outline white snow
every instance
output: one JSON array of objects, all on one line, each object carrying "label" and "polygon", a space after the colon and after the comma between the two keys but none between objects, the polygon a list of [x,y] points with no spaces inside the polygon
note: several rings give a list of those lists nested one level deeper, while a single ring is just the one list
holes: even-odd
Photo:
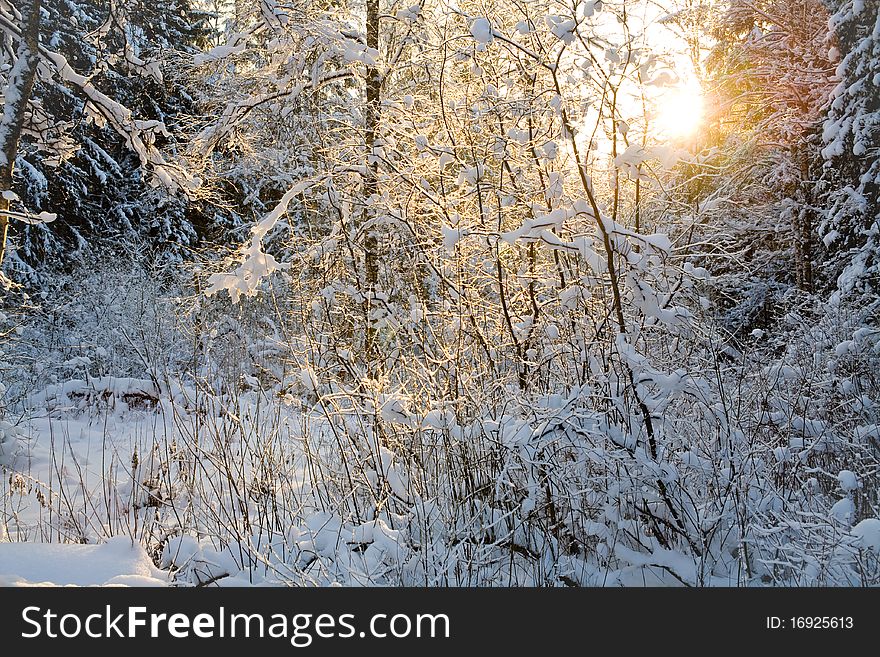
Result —
[{"label": "white snow", "polygon": [[851,529],[850,533],[859,538],[859,544],[861,548],[873,551],[876,555],[880,556],[880,519],[876,518],[868,518],[860,522]]},{"label": "white snow", "polygon": [[846,492],[850,492],[856,490],[860,487],[860,483],[856,474],[849,470],[841,470],[837,476],[841,489]]},{"label": "white snow", "polygon": [[229,273],[213,273],[208,280],[209,285],[205,295],[211,296],[223,291],[227,292],[234,303],[238,303],[242,295],[247,296],[255,296],[261,283],[274,272],[289,268],[289,263],[280,263],[271,255],[262,251],[262,240],[271,231],[286,212],[290,204],[295,197],[314,185],[314,181],[306,180],[298,183],[289,189],[278,202],[272,211],[253,227],[251,242],[240,249],[239,266]]},{"label": "white snow", "polygon": [[855,506],[853,502],[850,498],[842,498],[833,505],[830,511],[831,516],[836,520],[843,523],[847,523],[851,521],[855,511]]},{"label": "white snow", "polygon": [[406,400],[402,398],[393,396],[386,396],[381,405],[380,410],[380,415],[386,422],[401,424],[408,424],[410,419],[406,411]]},{"label": "white snow", "polygon": [[626,174],[628,178],[632,180],[641,179],[649,179],[646,173],[640,171],[640,166],[643,162],[651,157],[651,152],[643,148],[639,144],[635,143],[630,145],[621,153],[615,158],[614,163],[616,167]]},{"label": "white snow", "polygon": [[193,59],[196,66],[210,62],[224,59],[233,55],[238,54],[244,51],[246,47],[247,43],[243,41],[233,45],[226,45],[216,46],[206,53],[198,55]]},{"label": "white snow", "polygon": [[555,37],[561,40],[567,45],[573,43],[576,37],[577,22],[574,18],[568,17],[563,17],[556,15],[548,15],[545,20],[547,26]]},{"label": "white snow", "polygon": [[490,44],[493,40],[493,30],[490,21],[486,18],[481,17],[474,20],[471,25],[470,29],[470,33],[477,43],[484,44]]},{"label": "white snow", "polygon": [[442,224],[441,227],[441,232],[443,236],[443,244],[445,249],[450,253],[454,252],[456,246],[460,240],[468,234],[468,231]]},{"label": "white snow", "polygon": [[415,4],[404,10],[399,10],[396,14],[396,19],[410,23],[417,21],[422,12],[422,6]]},{"label": "white snow", "polygon": [[43,211],[36,215],[10,213],[11,216],[25,224],[34,225],[50,223],[56,220],[57,216],[56,214]]},{"label": "white snow", "polygon": [[140,544],[123,535],[98,545],[55,544],[24,542],[0,542],[0,586],[165,586],[168,582],[168,575],[154,566]]}]

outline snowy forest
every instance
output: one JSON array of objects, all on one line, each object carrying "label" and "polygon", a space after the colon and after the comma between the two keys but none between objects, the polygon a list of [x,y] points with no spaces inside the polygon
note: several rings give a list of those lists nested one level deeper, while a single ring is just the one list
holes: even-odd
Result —
[{"label": "snowy forest", "polygon": [[880,586],[880,0],[0,0],[0,584],[56,583],[197,586]]}]

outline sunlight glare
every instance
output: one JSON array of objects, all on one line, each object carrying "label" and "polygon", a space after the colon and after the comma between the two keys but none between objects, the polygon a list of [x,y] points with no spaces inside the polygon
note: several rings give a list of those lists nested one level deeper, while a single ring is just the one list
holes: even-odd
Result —
[{"label": "sunlight glare", "polygon": [[704,99],[700,86],[694,83],[665,89],[655,100],[655,128],[661,136],[671,139],[679,139],[693,136],[702,125],[704,117]]}]

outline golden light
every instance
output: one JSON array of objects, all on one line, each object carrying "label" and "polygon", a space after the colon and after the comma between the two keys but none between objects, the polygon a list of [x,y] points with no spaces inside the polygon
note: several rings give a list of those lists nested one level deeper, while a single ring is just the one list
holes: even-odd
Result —
[{"label": "golden light", "polygon": [[660,138],[675,139],[681,139],[693,136],[702,125],[704,118],[704,100],[702,92],[698,84],[692,83],[664,88],[656,97],[654,101],[655,106],[654,129]]}]

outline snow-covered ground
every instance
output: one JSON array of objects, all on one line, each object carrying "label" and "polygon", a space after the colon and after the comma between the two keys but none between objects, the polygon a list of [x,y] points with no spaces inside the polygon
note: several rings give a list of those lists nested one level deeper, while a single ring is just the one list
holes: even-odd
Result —
[{"label": "snow-covered ground", "polygon": [[[28,407],[18,423],[0,423],[0,466],[5,474],[0,494],[0,583],[48,583],[60,585],[164,585],[173,579],[171,570],[192,569],[194,583],[216,578],[226,584],[253,584],[254,577],[237,578],[240,571],[254,566],[245,556],[235,560],[227,549],[211,550],[211,536],[218,537],[226,526],[252,526],[231,516],[223,517],[223,504],[234,505],[232,490],[201,486],[241,466],[241,484],[247,486],[254,464],[240,452],[215,450],[211,442],[218,432],[244,426],[239,416],[217,405],[207,420],[204,408],[197,416],[186,411],[196,392],[177,388],[164,389],[145,379],[103,377],[51,386],[28,399]],[[197,503],[214,507],[214,529],[203,527]],[[232,439],[243,451],[254,445]],[[247,492],[237,499],[240,506],[247,506]],[[291,485],[301,490],[303,482],[291,477]],[[200,538],[185,534],[187,526]],[[152,560],[143,546],[153,548]]]},{"label": "snow-covered ground", "polygon": [[[301,436],[303,415],[280,404],[268,405],[266,398],[253,392],[238,399],[234,410],[216,398],[198,401],[196,391],[129,378],[100,377],[55,384],[28,398],[28,407],[18,424],[2,423],[0,461],[4,474],[0,495],[0,577],[3,584],[29,583],[154,585],[160,583],[222,586],[337,583],[366,584],[383,582],[400,555],[400,532],[389,528],[390,516],[380,513],[369,522],[344,522],[328,498],[339,472],[332,472],[333,458],[323,441],[320,418],[310,418],[315,439],[306,446]],[[390,456],[385,449],[384,475],[405,495]],[[307,451],[326,457],[322,474],[308,473]]]},{"label": "snow-covered ground", "polygon": [[53,544],[26,542],[0,542],[0,586],[166,586],[169,581],[169,575],[155,567],[143,547],[126,537],[115,537],[100,545]]},{"label": "snow-covered ground", "polygon": [[[582,526],[569,519],[568,531],[591,531],[596,544],[591,553],[563,547],[566,533],[546,530],[532,513],[543,492],[537,489],[506,510],[498,501],[460,500],[459,488],[469,476],[479,487],[482,472],[457,470],[450,479],[424,456],[417,467],[432,468],[439,480],[428,485],[415,479],[426,476],[401,456],[404,448],[351,442],[359,426],[346,426],[345,442],[337,441],[345,417],[323,418],[316,411],[250,391],[233,400],[197,395],[193,389],[137,379],[106,377],[67,381],[30,396],[20,422],[0,426],[0,585],[213,585],[475,585],[752,585],[770,582],[762,559],[779,545],[787,549],[808,530],[834,541],[803,557],[803,575],[851,585],[870,582],[880,551],[880,520],[871,517],[852,522],[854,496],[863,484],[856,472],[842,469],[834,478],[842,496],[829,510],[812,512],[810,523],[781,525],[771,519],[780,498],[770,489],[755,504],[746,530],[730,525],[701,558],[651,539],[637,549],[612,535],[610,519],[625,533],[631,523],[609,505]],[[529,490],[529,479],[519,480],[536,431],[527,423],[510,417],[459,427],[453,417],[434,412],[422,419],[394,420],[421,441],[425,455],[433,439],[454,434],[473,450],[487,430],[500,437],[495,448],[512,455],[494,483],[499,501],[514,486]],[[556,514],[579,498],[561,495],[561,486],[600,486],[588,499],[619,495],[620,484],[589,476],[590,466],[566,461],[540,463],[553,469]],[[745,571],[736,531],[748,531],[752,576]],[[709,461],[690,457],[679,465],[682,472],[707,470]],[[576,392],[553,403],[561,411],[579,399]],[[789,543],[779,542],[782,527]]]},{"label": "snow-covered ground", "polygon": [[[171,431],[162,413],[133,411],[129,408],[152,400],[156,392],[148,381],[106,378],[87,382],[73,379],[62,386],[52,386],[29,399],[30,411],[20,424],[3,423],[0,427],[0,465],[4,466],[5,484],[2,491],[3,523],[0,527],[0,585],[79,585],[163,586],[170,582],[170,574],[157,568],[134,533],[124,525],[128,505],[121,495],[133,493],[131,463],[132,455],[158,436]],[[100,398],[103,412],[88,412]],[[106,503],[102,515],[95,503],[102,498]]]}]

